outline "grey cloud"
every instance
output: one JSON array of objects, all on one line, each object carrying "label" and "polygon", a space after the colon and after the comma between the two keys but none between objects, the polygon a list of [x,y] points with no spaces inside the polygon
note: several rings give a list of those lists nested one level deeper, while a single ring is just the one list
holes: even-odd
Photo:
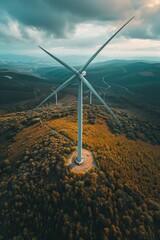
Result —
[{"label": "grey cloud", "polygon": [[52,34],[56,37],[66,37],[69,31],[75,32],[74,31],[76,24],[81,23],[87,21],[102,21],[122,19],[126,18],[133,12],[141,6],[144,0],[136,0],[132,4],[130,0],[124,0],[120,2],[116,0],[67,0],[68,1],[62,0],[28,0],[27,2],[24,0],[13,0],[11,1],[1,0],[0,6],[3,11],[10,15],[14,19],[18,20],[22,24],[35,27],[40,30],[44,30],[47,32]]},{"label": "grey cloud", "polygon": [[137,18],[139,22],[139,24],[130,26],[130,28],[125,31],[126,36],[133,38],[148,39],[160,39],[160,28],[159,19],[160,9],[160,5],[150,8],[143,6],[139,12]]},{"label": "grey cloud", "polygon": [[[0,0],[0,24],[7,25],[9,21],[16,20],[19,24],[19,29],[23,39],[30,41],[30,37],[25,30],[25,27],[33,27],[40,31],[43,31],[48,39],[52,36],[55,38],[60,39],[69,37],[73,34],[78,24],[86,22],[90,22],[98,24],[106,24],[106,20],[112,22],[116,20],[126,20],[134,15],[138,14],[140,21],[139,25],[130,25],[130,27],[121,32],[120,35],[125,35],[126,37],[148,39],[146,38],[155,39],[159,39],[160,30],[159,17],[160,7],[150,8],[146,8],[146,0],[124,0],[120,1],[114,0],[27,0],[11,0],[13,1]],[[75,43],[75,46],[80,46],[87,42],[85,39],[81,39]],[[5,38],[5,33],[0,31],[0,38],[4,40]],[[94,45],[94,37],[91,41],[91,45]]]},{"label": "grey cloud", "polygon": [[[150,26],[151,31],[153,35],[153,36],[157,37],[156,36],[160,37],[160,20],[159,22],[160,18],[160,4],[159,6],[151,9],[151,11],[146,11],[145,17],[147,25]],[[145,21],[144,22],[145,24]]]},{"label": "grey cloud", "polygon": [[16,0],[11,2],[7,3],[9,4],[5,3],[1,4],[3,11],[0,15],[5,15],[7,14],[14,20],[18,21],[21,25],[34,27],[38,29],[39,30],[43,30],[47,32],[45,33],[53,33],[55,36],[60,37],[64,37],[65,33],[65,31],[68,31],[67,26],[71,27],[70,26],[67,22],[67,18],[68,17],[64,16],[65,21],[61,19],[58,11],[55,11],[55,9],[48,6],[45,2],[41,1],[40,4],[36,0],[31,2],[31,1],[24,2],[26,1],[21,1]]}]

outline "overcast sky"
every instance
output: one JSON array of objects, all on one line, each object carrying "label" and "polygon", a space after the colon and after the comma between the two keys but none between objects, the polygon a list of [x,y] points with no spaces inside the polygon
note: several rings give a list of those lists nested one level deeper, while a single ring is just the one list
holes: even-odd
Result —
[{"label": "overcast sky", "polygon": [[0,0],[0,54],[5,53],[27,54],[30,55],[41,54],[45,55],[37,46],[38,43],[43,47],[58,55],[87,55],[92,53],[102,44],[126,21],[133,16],[136,18],[124,28],[103,51],[100,55],[112,58],[127,57],[144,56],[149,57],[151,56],[160,57],[160,0],[77,0]]}]

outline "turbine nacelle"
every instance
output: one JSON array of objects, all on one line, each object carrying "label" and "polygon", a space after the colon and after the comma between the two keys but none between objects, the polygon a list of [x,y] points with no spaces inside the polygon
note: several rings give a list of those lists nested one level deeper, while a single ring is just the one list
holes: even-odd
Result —
[{"label": "turbine nacelle", "polygon": [[86,71],[82,71],[81,75],[84,76],[86,76]]}]

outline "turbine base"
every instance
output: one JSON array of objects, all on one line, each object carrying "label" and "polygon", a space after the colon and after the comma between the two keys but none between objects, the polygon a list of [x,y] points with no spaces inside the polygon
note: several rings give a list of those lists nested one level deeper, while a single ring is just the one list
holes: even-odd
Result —
[{"label": "turbine base", "polygon": [[76,159],[78,155],[77,156],[77,151],[72,152],[72,153],[67,160],[67,162],[66,162],[68,167],[72,173],[77,174],[84,174],[90,170],[90,169],[94,169],[96,166],[96,161],[95,163],[92,153],[88,150],[86,149],[82,149],[82,154],[83,160],[84,158],[83,164],[79,165],[76,163]]},{"label": "turbine base", "polygon": [[79,165],[83,164],[84,160],[84,159],[83,155],[80,160],[79,162],[78,155],[75,160],[75,162],[78,166]]}]

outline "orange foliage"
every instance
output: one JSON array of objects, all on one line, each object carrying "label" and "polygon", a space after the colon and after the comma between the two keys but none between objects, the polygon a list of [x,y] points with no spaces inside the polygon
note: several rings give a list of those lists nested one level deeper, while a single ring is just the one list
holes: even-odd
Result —
[{"label": "orange foliage", "polygon": [[[111,169],[110,174],[114,175],[118,180],[119,176],[118,170],[121,174],[120,173],[121,177],[128,177],[128,181],[134,184],[134,186],[138,186],[149,193],[151,192],[155,181],[154,176],[159,176],[159,170],[158,170],[160,151],[159,145],[153,145],[138,139],[137,141],[129,140],[124,134],[116,135],[112,134],[103,120],[99,120],[96,124],[92,125],[84,122],[83,131],[83,145],[90,149],[94,155],[97,162],[100,161],[102,169],[108,168]],[[77,141],[77,122],[70,118],[64,118],[48,121],[47,124],[49,127],[53,128],[57,131],[75,141]],[[113,171],[116,166],[117,171]],[[144,188],[146,184],[146,190]]]}]

